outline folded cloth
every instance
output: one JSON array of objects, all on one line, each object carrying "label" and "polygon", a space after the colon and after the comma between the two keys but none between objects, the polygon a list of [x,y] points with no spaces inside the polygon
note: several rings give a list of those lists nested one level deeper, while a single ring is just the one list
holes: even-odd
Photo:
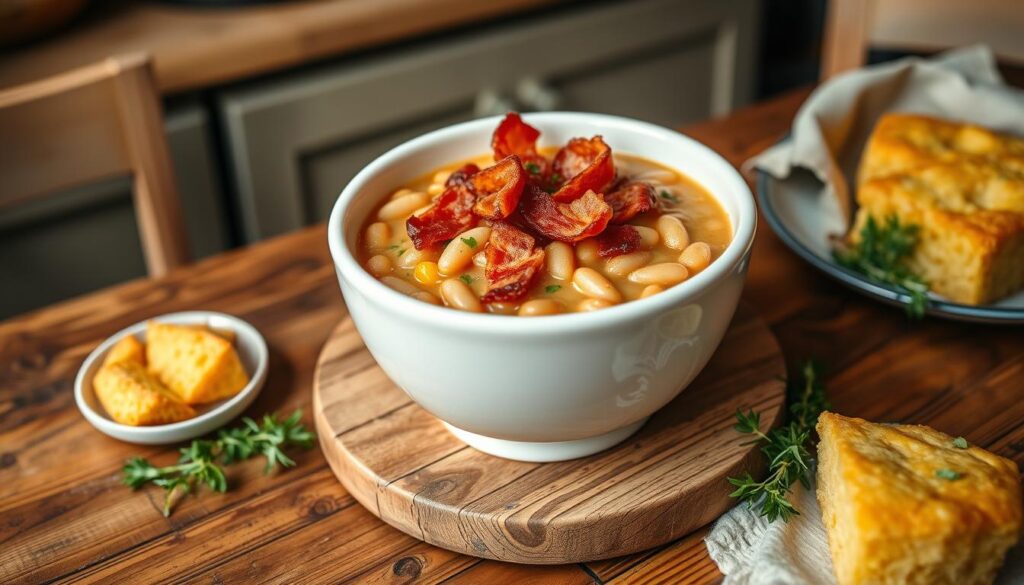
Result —
[{"label": "folded cloth", "polygon": [[947,52],[929,60],[909,58],[857,70],[840,75],[818,87],[800,109],[794,121],[790,139],[775,145],[743,165],[748,171],[752,166],[780,179],[787,177],[795,167],[809,170],[825,185],[818,199],[819,217],[828,218],[827,230],[840,234],[845,233],[852,219],[854,208],[851,190],[862,150],[878,118],[886,112],[895,111],[930,115],[950,120],[978,124],[998,131],[1024,135],[1024,92],[1006,86],[997,70],[992,52],[982,45]]},{"label": "folded cloth", "polygon": [[[833,572],[827,537],[813,489],[807,490],[798,484],[790,495],[790,500],[801,514],[786,522],[779,520],[771,523],[745,504],[740,504],[722,516],[714,525],[705,540],[709,554],[722,573],[726,575],[723,585],[834,585],[836,581]],[[1006,561],[996,581],[997,585],[1024,584],[1024,542],[1008,552]]]}]

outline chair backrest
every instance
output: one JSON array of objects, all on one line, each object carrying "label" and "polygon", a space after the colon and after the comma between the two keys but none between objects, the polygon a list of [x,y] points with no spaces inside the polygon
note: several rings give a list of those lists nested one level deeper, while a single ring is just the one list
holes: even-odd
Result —
[{"label": "chair backrest", "polygon": [[188,262],[188,248],[181,207],[163,125],[161,106],[155,87],[148,58],[142,54],[114,58],[43,80],[0,92],[0,210],[105,178],[130,174],[133,178],[133,201],[145,259],[150,275],[157,276]]},{"label": "chair backrest", "polygon": [[954,47],[980,43],[988,44],[1000,58],[1011,61],[1024,62],[1024,18],[1024,7],[1019,0],[829,0],[822,54],[821,78],[826,79],[844,71],[862,66],[866,61],[868,46],[916,52],[932,52]]}]

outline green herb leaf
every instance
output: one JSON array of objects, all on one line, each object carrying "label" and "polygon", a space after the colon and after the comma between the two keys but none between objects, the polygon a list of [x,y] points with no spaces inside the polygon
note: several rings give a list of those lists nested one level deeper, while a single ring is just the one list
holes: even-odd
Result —
[{"label": "green herb leaf", "polygon": [[545,292],[549,294],[554,293],[561,289],[563,287],[560,285],[549,285],[545,287]]},{"label": "green herb leaf", "polygon": [[788,500],[787,496],[796,481],[809,488],[811,435],[819,414],[829,407],[818,367],[812,362],[807,362],[801,370],[802,377],[787,383],[790,420],[785,426],[764,433],[760,429],[760,414],[751,410],[746,413],[738,410],[736,414],[737,422],[733,428],[738,432],[752,436],[750,443],[760,444],[762,453],[769,462],[768,476],[763,481],[757,481],[748,473],[742,476],[728,478],[729,483],[737,488],[729,495],[759,509],[759,513],[770,521],[778,519],[787,521],[800,513]]},{"label": "green herb leaf", "polygon": [[883,224],[879,224],[874,217],[869,216],[859,233],[859,238],[856,243],[842,245],[833,250],[833,256],[840,265],[865,275],[871,281],[892,286],[899,292],[908,295],[909,299],[906,305],[906,312],[912,318],[919,319],[923,317],[929,303],[927,295],[928,287],[926,282],[907,268],[906,260],[913,252],[919,240],[919,226],[901,224],[897,215],[889,215]]},{"label": "green herb leaf", "polygon": [[525,169],[531,174],[536,175],[540,173],[540,167],[536,163],[528,162],[523,165]]},{"label": "green herb leaf", "polygon": [[459,277],[459,279],[468,285],[472,283],[474,279],[471,275],[467,274],[464,274]]},{"label": "green herb leaf", "polygon": [[666,190],[661,190],[658,195],[663,199],[670,201],[674,203],[679,203],[678,197]]},{"label": "green herb leaf", "polygon": [[947,468],[938,469],[935,473],[936,477],[949,481],[955,481],[961,479],[964,475],[961,473]]},{"label": "green herb leaf", "polygon": [[471,236],[464,238],[460,238],[461,241],[471,248],[476,248],[478,244],[477,240]]},{"label": "green herb leaf", "polygon": [[552,173],[550,179],[553,184],[561,183],[563,179],[561,175],[558,173]]},{"label": "green herb leaf", "polygon": [[403,255],[403,254],[408,250],[403,248],[397,252],[397,257],[399,257]]},{"label": "green herb leaf", "polygon": [[265,472],[269,472],[279,464],[284,467],[294,466],[295,462],[285,454],[284,448],[293,446],[311,448],[316,436],[300,423],[301,411],[297,411],[285,421],[278,421],[273,415],[266,415],[260,425],[250,418],[243,418],[243,426],[232,429],[222,429],[215,440],[203,439],[193,440],[189,446],[180,450],[181,455],[177,464],[159,468],[138,456],[127,460],[123,468],[122,483],[135,490],[149,482],[163,488],[166,492],[163,510],[165,516],[169,515],[177,497],[189,494],[196,483],[204,484],[214,491],[225,492],[228,488],[226,476],[221,466],[250,458],[257,454],[263,455],[267,461]]},{"label": "green herb leaf", "polygon": [[962,437],[956,437],[953,441],[953,446],[959,449],[968,449],[969,445],[968,441]]}]

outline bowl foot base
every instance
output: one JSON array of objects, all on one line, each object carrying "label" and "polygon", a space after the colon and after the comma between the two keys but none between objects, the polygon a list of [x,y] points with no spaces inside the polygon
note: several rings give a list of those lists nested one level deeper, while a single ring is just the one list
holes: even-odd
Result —
[{"label": "bowl foot base", "polygon": [[527,462],[549,462],[569,460],[587,456],[607,449],[623,441],[641,428],[649,420],[645,418],[637,422],[605,434],[578,440],[551,442],[526,442],[497,439],[469,432],[445,423],[446,428],[459,439],[477,450],[502,458]]}]

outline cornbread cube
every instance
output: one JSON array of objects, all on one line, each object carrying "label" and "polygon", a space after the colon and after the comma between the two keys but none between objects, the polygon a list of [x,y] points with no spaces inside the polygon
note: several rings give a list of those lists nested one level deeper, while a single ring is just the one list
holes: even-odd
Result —
[{"label": "cornbread cube", "polygon": [[205,329],[186,326],[179,326],[150,321],[147,327],[146,357],[148,366],[166,386],[188,404],[206,403],[230,397],[245,387],[249,379],[231,342]]},{"label": "cornbread cube", "polygon": [[94,391],[103,407],[112,419],[120,423],[135,426],[168,424],[195,417],[196,413],[191,407],[178,400],[176,396],[144,368],[143,364],[130,360],[125,360],[103,365],[95,377],[93,383]]},{"label": "cornbread cube", "polygon": [[860,167],[857,200],[859,207],[851,237],[855,242],[869,215],[880,221],[894,213],[903,224],[919,225],[919,243],[907,265],[926,281],[932,290],[956,302],[976,305],[990,303],[1024,288],[1024,140],[997,134],[983,128],[912,115],[890,114],[880,120],[867,146]]},{"label": "cornbread cube", "polygon": [[820,416],[817,428],[820,438],[818,449],[817,494],[839,585],[967,585],[992,583],[1008,549],[1018,541],[1022,518],[1021,487],[1017,467],[1013,462],[924,426],[878,424],[825,412]]},{"label": "cornbread cube", "polygon": [[145,347],[138,339],[131,335],[128,335],[120,340],[111,348],[102,364],[105,366],[121,362],[131,362],[141,365],[145,365]]}]

